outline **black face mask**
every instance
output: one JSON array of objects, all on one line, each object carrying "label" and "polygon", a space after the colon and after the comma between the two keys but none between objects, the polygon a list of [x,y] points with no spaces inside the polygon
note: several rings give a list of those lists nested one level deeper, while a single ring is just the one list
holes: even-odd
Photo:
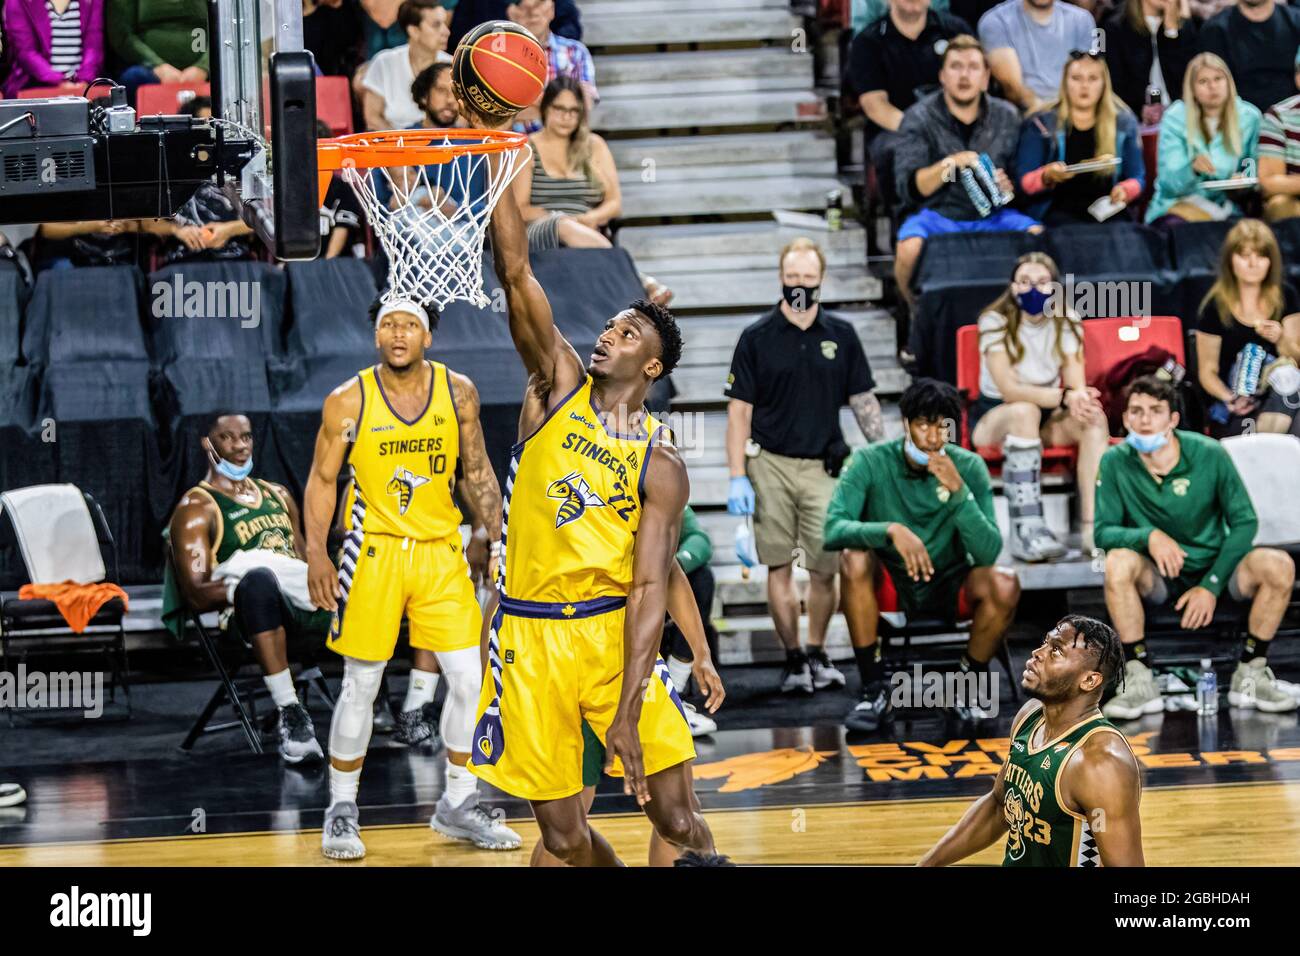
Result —
[{"label": "black face mask", "polygon": [[785,302],[795,311],[806,311],[820,301],[820,285],[805,286],[801,285],[790,285],[782,284],[782,295]]}]

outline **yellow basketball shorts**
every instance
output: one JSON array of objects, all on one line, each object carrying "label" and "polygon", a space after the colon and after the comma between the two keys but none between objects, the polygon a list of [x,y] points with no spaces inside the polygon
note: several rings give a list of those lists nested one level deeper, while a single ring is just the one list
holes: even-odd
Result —
[{"label": "yellow basketball shorts", "polygon": [[[583,790],[584,719],[603,745],[618,706],[623,679],[625,598],[616,596],[565,605],[515,601],[504,597],[493,621],[489,643],[489,673],[483,684],[469,767],[479,778],[508,793],[529,800],[561,799]],[[646,688],[638,726],[646,775],[652,774],[696,757],[682,702],[672,686],[663,659],[658,659]],[[617,761],[613,773],[623,774]]]},{"label": "yellow basketball shorts", "polygon": [[339,577],[342,593],[327,645],[341,655],[368,661],[389,661],[393,656],[404,614],[408,618],[410,645],[437,652],[450,652],[478,646],[482,617],[458,532],[445,538],[420,541],[394,536],[353,531],[345,539]]}]

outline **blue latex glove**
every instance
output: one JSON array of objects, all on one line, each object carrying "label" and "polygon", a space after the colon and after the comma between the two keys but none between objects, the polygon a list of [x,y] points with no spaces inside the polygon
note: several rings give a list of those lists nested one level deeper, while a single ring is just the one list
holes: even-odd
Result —
[{"label": "blue latex glove", "polygon": [[735,515],[749,515],[754,513],[755,505],[755,493],[749,479],[745,476],[737,476],[730,479],[729,491],[727,504],[729,513]]}]

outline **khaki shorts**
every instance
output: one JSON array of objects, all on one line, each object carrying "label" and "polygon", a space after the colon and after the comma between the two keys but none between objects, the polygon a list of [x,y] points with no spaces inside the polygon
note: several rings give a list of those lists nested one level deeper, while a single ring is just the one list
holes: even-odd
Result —
[{"label": "khaki shorts", "polygon": [[757,457],[748,459],[748,475],[754,488],[756,501],[754,520],[755,545],[759,560],[766,566],[773,567],[794,563],[825,575],[834,575],[838,568],[838,555],[823,550],[823,526],[828,505],[837,481],[827,474],[820,459],[791,458],[762,450]]}]

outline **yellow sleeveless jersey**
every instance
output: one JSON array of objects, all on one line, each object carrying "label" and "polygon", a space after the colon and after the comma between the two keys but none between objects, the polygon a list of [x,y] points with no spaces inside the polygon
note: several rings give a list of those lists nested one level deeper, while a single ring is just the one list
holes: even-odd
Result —
[{"label": "yellow sleeveless jersey", "polygon": [[421,540],[441,539],[458,530],[462,516],[452,497],[459,452],[459,425],[448,372],[444,365],[430,361],[433,370],[429,399],[423,412],[411,422],[404,419],[391,407],[379,379],[377,366],[358,372],[362,393],[362,410],[349,456],[354,482],[347,509],[349,529]]},{"label": "yellow sleeveless jersey", "polygon": [[514,447],[503,503],[505,529],[502,537],[504,575],[501,582],[505,597],[518,601],[569,603],[609,596],[627,596],[632,582],[633,544],[641,515],[642,484],[650,446],[665,441],[667,429],[648,415],[641,436],[622,436],[606,431],[591,402],[592,381],[589,376],[544,421],[534,433]]}]

